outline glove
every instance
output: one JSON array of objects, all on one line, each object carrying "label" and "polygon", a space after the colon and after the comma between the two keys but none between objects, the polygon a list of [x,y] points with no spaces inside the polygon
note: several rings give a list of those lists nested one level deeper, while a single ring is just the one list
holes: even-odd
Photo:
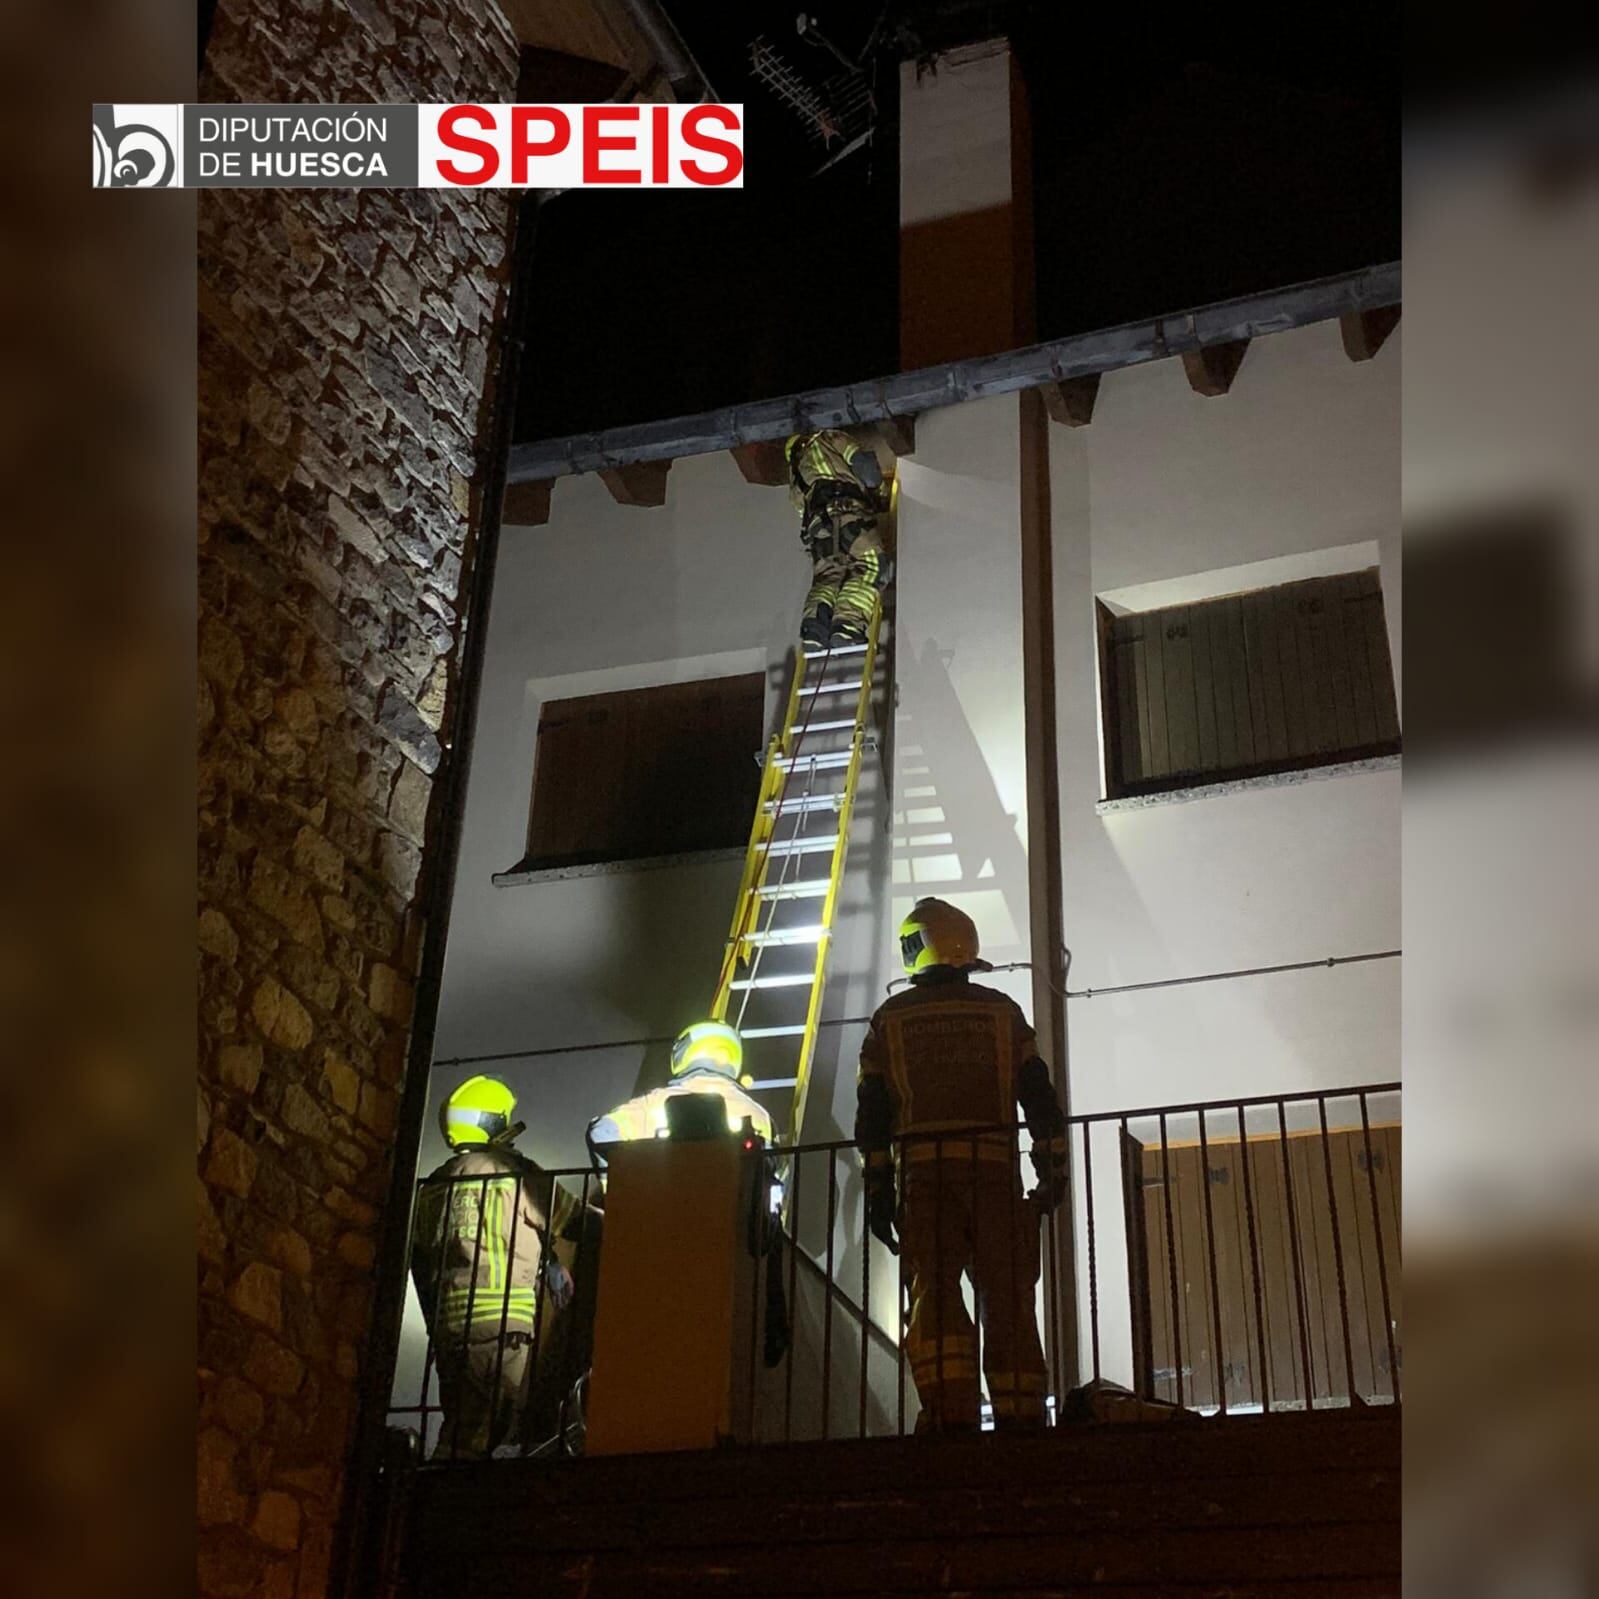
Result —
[{"label": "glove", "polygon": [[574,1297],[575,1284],[569,1271],[552,1255],[547,1260],[544,1266],[545,1287],[550,1300],[556,1311],[564,1310]]},{"label": "glove", "polygon": [[899,1254],[899,1245],[894,1228],[896,1201],[892,1177],[879,1181],[869,1181],[866,1194],[866,1210],[868,1227],[871,1234],[879,1239],[892,1254]]},{"label": "glove", "polygon": [[1068,1180],[1063,1156],[1053,1155],[1047,1150],[1035,1148],[1029,1153],[1039,1185],[1032,1196],[1041,1213],[1046,1214],[1054,1210],[1065,1196],[1068,1188]]}]

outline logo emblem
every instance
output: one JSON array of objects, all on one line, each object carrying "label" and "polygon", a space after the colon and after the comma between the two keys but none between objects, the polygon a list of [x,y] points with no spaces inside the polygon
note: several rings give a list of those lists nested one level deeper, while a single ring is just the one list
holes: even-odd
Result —
[{"label": "logo emblem", "polygon": [[120,105],[96,104],[93,108],[93,187],[166,187],[178,184],[181,107],[176,105]]}]

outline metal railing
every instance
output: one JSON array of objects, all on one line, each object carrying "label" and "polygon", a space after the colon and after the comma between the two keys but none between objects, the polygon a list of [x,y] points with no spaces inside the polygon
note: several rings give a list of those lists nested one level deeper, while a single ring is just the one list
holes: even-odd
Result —
[{"label": "metal railing", "polygon": [[[750,1336],[751,1442],[900,1435],[921,1426],[1020,1426],[1173,1414],[1301,1411],[1398,1402],[1401,1392],[1399,1084],[1087,1113],[1069,1118],[1069,1180],[1053,1209],[1033,1197],[1027,1130],[1008,1124],[898,1141],[897,1256],[867,1231],[861,1158],[847,1140],[755,1151],[769,1181],[780,1180],[780,1298],[789,1336],[775,1345]],[[538,1203],[522,1208],[527,1179],[473,1176],[443,1186],[479,1192],[470,1272],[459,1246],[455,1284],[468,1283],[464,1324],[446,1316],[442,1289],[425,1323],[434,1330],[411,1367],[411,1401],[392,1406],[391,1421],[417,1429],[433,1459],[510,1449],[526,1455],[580,1450],[581,1408],[571,1391],[586,1364],[599,1232],[589,1225],[553,1245]],[[531,1297],[484,1266],[495,1184],[518,1202],[508,1227],[541,1225],[578,1289],[570,1306],[554,1309],[556,1276],[539,1271]],[[600,1181],[592,1170],[540,1174],[563,1184],[584,1215]],[[418,1218],[450,1226],[451,1206],[418,1202]],[[753,1273],[753,1316],[760,1316],[765,1267]],[[521,1387],[506,1381],[507,1356]]]}]

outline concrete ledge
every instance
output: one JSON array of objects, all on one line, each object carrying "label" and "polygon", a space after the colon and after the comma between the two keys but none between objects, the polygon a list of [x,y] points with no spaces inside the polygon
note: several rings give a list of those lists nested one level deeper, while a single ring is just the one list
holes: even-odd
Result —
[{"label": "concrete ledge", "polygon": [[1296,785],[1324,779],[1395,769],[1401,765],[1402,755],[1394,754],[1365,759],[1206,784],[1202,784],[1150,794],[1098,800],[1095,805],[1096,815],[1107,815],[1236,794],[1249,791]]},{"label": "concrete ledge", "polygon": [[704,865],[743,860],[746,854],[745,848],[728,848],[613,862],[585,863],[529,870],[519,867],[493,874],[490,880],[497,888],[622,874],[675,867]]}]

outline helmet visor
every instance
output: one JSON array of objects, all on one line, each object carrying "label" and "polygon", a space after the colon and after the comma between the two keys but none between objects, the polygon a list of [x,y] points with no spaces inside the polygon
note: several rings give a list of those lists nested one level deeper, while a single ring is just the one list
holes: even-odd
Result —
[{"label": "helmet visor", "polygon": [[509,1125],[508,1115],[502,1112],[447,1105],[443,1119],[443,1130],[447,1139],[454,1142],[477,1143],[487,1142],[503,1133]]}]

